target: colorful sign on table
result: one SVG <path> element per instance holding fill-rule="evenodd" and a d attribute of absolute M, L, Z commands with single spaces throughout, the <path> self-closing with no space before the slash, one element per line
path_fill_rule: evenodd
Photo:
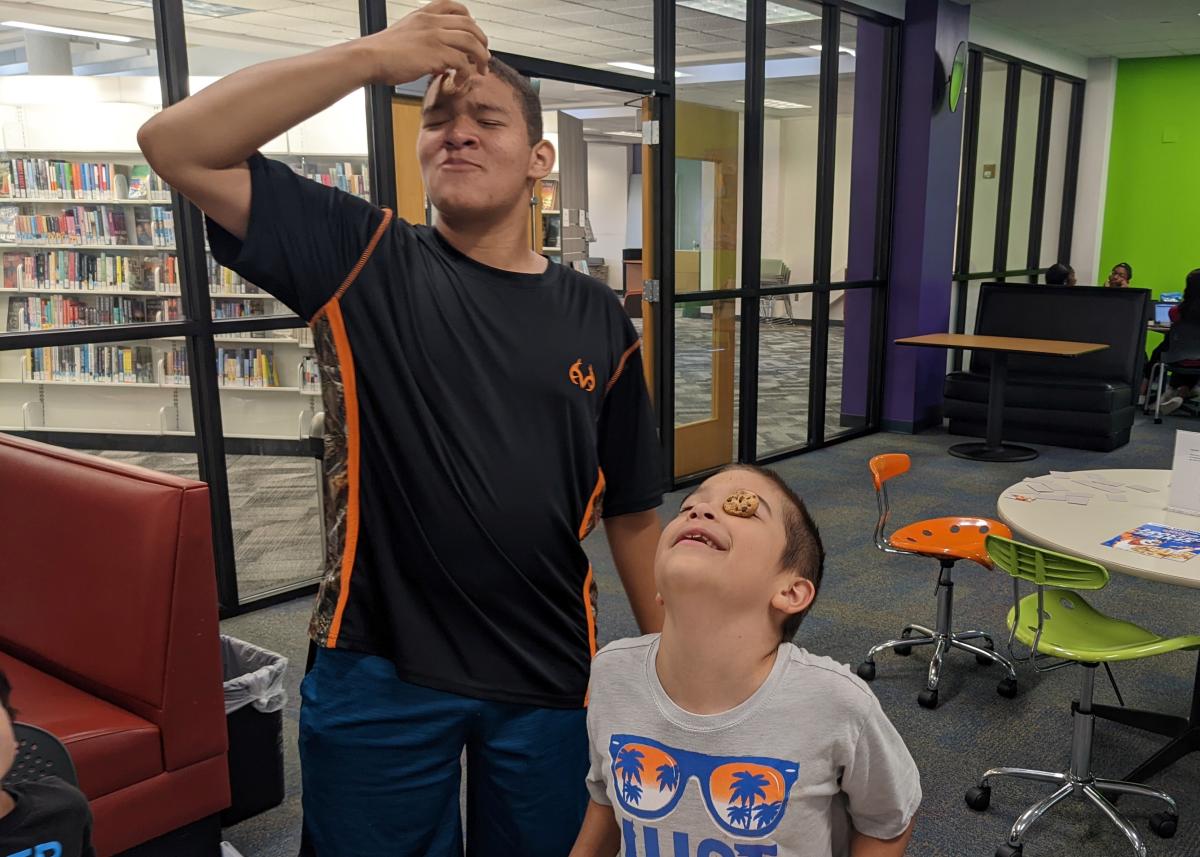
<path fill-rule="evenodd" d="M 1151 557 L 1183 562 L 1200 555 L 1200 532 L 1151 523 L 1147 523 L 1109 539 L 1104 545 L 1115 549 L 1130 551 Z"/>

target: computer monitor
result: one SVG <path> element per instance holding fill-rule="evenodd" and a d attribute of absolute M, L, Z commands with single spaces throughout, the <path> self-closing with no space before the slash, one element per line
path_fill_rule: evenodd
<path fill-rule="evenodd" d="M 1173 303 L 1157 302 L 1155 305 L 1155 324 L 1160 325 L 1170 325 L 1171 322 L 1169 314 L 1172 307 L 1177 305 Z"/>

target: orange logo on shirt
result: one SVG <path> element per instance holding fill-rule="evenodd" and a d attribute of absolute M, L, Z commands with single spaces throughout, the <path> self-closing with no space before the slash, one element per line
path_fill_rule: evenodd
<path fill-rule="evenodd" d="M 590 392 L 594 390 L 596 386 L 596 378 L 593 367 L 590 363 L 587 368 L 587 375 L 585 376 L 582 369 L 582 359 L 579 359 L 569 367 L 569 378 L 572 383 L 586 392 Z"/>

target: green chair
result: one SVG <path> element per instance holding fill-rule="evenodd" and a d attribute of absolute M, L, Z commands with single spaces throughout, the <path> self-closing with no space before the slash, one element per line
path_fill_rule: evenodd
<path fill-rule="evenodd" d="M 1136 829 L 1105 796 L 1103 792 L 1149 797 L 1165 803 L 1168 810 L 1151 814 L 1150 828 L 1165 839 L 1175 834 L 1178 817 L 1175 801 L 1169 795 L 1144 785 L 1093 777 L 1091 766 L 1094 720 L 1092 710 L 1095 669 L 1100 664 L 1144 658 L 1175 651 L 1200 649 L 1200 636 L 1164 638 L 1131 623 L 1109 617 L 1093 609 L 1074 589 L 1099 590 L 1108 584 L 1108 570 L 1096 563 L 989 534 L 985 545 L 994 565 L 1013 576 L 1014 606 L 1008 615 L 1010 653 L 1014 638 L 1030 650 L 1025 658 L 1040 672 L 1077 664 L 1083 668 L 1080 696 L 1073 708 L 1073 737 L 1070 769 L 1065 773 L 1002 767 L 988 770 L 966 796 L 967 806 L 980 812 L 989 808 L 992 778 L 1013 777 L 1057 784 L 1060 788 L 1023 812 L 1012 826 L 1007 842 L 997 849 L 995 857 L 1014 857 L 1023 853 L 1022 838 L 1031 826 L 1054 805 L 1070 795 L 1091 800 L 1125 835 L 1140 857 L 1147 851 Z M 1036 584 L 1036 592 L 1021 599 L 1019 589 L 1021 579 Z M 1046 660 L 1056 661 L 1048 666 L 1040 665 Z"/>

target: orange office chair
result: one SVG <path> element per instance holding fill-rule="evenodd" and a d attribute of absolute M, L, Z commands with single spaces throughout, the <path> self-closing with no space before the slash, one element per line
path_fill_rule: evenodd
<path fill-rule="evenodd" d="M 918 695 L 919 705 L 931 709 L 936 708 L 943 656 L 953 648 L 973 653 L 979 665 L 1000 664 L 1008 674 L 998 684 L 997 693 L 1011 699 L 1017 692 L 1016 672 L 1011 661 L 996 652 L 992 635 L 979 630 L 956 633 L 952 630 L 952 610 L 953 594 L 952 569 L 958 560 L 970 560 L 990 569 L 992 565 L 984 546 L 987 534 L 1011 537 L 1010 529 L 1001 522 L 983 518 L 947 517 L 923 520 L 905 526 L 886 538 L 884 533 L 889 515 L 887 481 L 910 470 L 910 457 L 905 454 L 894 453 L 875 456 L 869 463 L 877 493 L 879 517 L 874 536 L 876 546 L 884 552 L 933 558 L 939 560 L 940 568 L 937 589 L 937 611 L 936 630 L 914 624 L 905 625 L 899 638 L 874 646 L 857 669 L 858 676 L 867 682 L 873 680 L 876 672 L 875 655 L 889 649 L 902 656 L 909 656 L 914 646 L 933 645 L 934 650 L 929 669 L 926 688 Z M 984 646 L 971 644 L 969 640 L 983 640 Z M 915 630 L 923 636 L 911 636 Z"/>

